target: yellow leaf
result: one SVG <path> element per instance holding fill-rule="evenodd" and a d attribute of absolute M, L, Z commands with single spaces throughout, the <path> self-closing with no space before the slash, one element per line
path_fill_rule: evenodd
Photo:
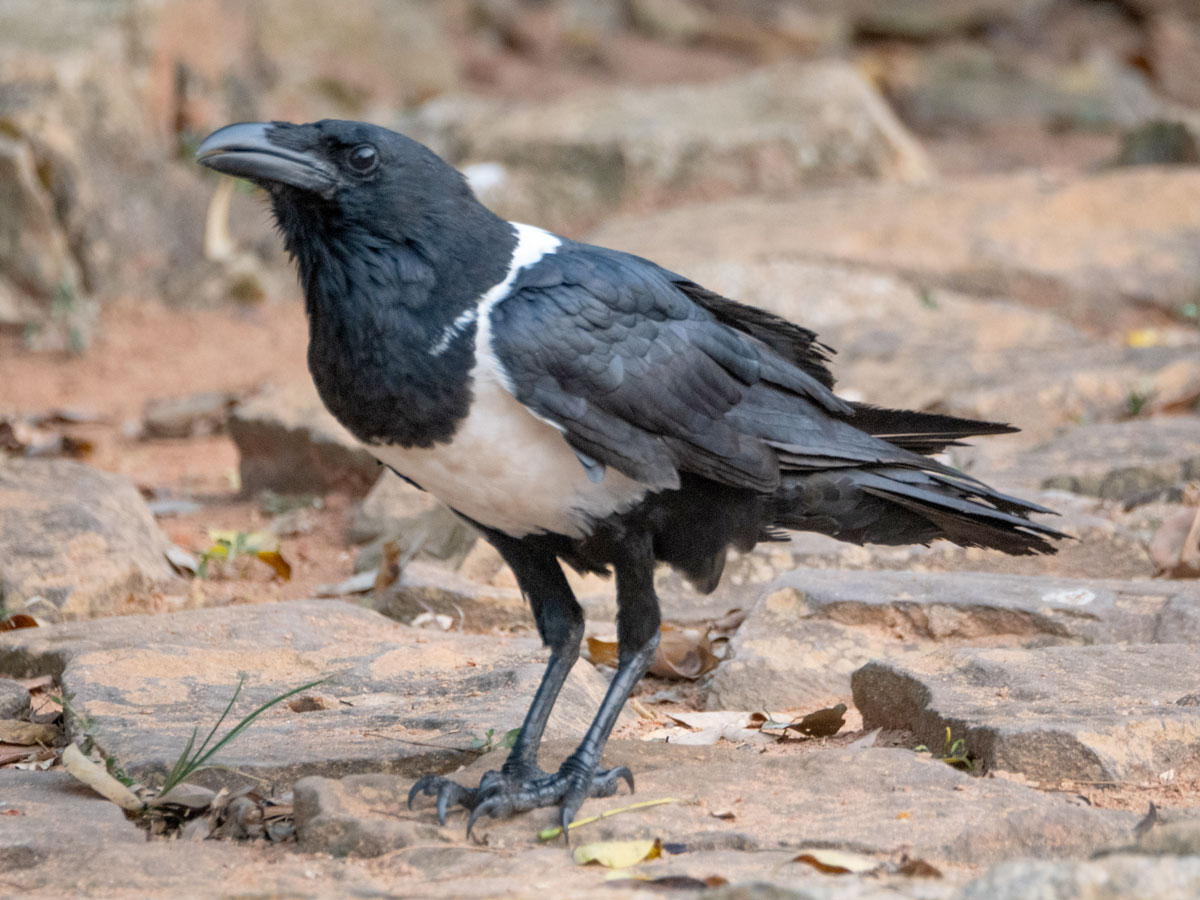
<path fill-rule="evenodd" d="M 860 854 L 821 848 L 809 848 L 801 851 L 792 861 L 805 863 L 822 872 L 829 874 L 864 874 L 879 868 L 880 864 L 877 860 Z"/>
<path fill-rule="evenodd" d="M 616 668 L 618 664 L 618 644 L 616 640 L 610 640 L 589 636 L 587 640 L 587 650 L 589 659 L 593 664 L 610 666 Z"/>
<path fill-rule="evenodd" d="M 129 812 L 139 812 L 145 807 L 142 802 L 130 789 L 110 775 L 106 770 L 89 759 L 73 744 L 68 744 L 62 753 L 61 760 L 68 773 L 114 803 Z"/>
<path fill-rule="evenodd" d="M 290 563 L 276 550 L 258 550 L 255 555 L 258 559 L 266 564 L 284 581 L 289 581 L 291 576 L 292 571 Z"/>
<path fill-rule="evenodd" d="M 1141 348 L 1158 346 L 1163 343 L 1163 335 L 1158 330 L 1151 328 L 1144 328 L 1132 330 L 1126 335 L 1126 341 L 1128 346 L 1136 348 Z"/>
<path fill-rule="evenodd" d="M 658 838 L 652 840 L 610 841 L 597 842 L 579 846 L 573 852 L 573 860 L 578 866 L 593 863 L 615 869 L 631 867 L 641 862 L 661 857 L 661 842 Z"/>

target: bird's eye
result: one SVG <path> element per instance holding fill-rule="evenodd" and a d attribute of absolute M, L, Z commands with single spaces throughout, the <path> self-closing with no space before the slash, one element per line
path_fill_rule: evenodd
<path fill-rule="evenodd" d="M 347 159 L 349 167 L 356 173 L 364 175 L 373 171 L 378 166 L 378 154 L 376 149 L 372 144 L 365 143 L 355 146 L 349 153 Z"/>

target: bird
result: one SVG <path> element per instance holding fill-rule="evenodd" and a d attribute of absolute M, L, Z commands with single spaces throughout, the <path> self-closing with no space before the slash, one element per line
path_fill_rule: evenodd
<path fill-rule="evenodd" d="M 851 402 L 836 395 L 829 348 L 810 329 L 724 296 L 639 256 L 595 246 L 498 216 L 478 201 L 463 175 L 424 145 L 395 131 L 364 122 L 325 120 L 309 123 L 241 122 L 214 131 L 196 149 L 199 164 L 265 188 L 279 233 L 297 268 L 309 326 L 308 367 L 324 405 L 378 460 L 474 525 L 512 569 L 550 657 L 509 756 L 472 789 L 436 774 L 415 781 L 407 801 L 431 796 L 442 825 L 451 807 L 468 810 L 467 835 L 479 820 L 556 806 L 564 835 L 584 801 L 635 786 L 628 767 L 600 768 L 601 756 L 622 706 L 655 657 L 662 619 L 653 579 L 656 564 L 668 564 L 706 593 L 716 588 L 728 552 L 786 538 L 788 530 L 812 531 L 853 543 L 926 544 L 936 539 L 1018 555 L 1053 553 L 1060 532 L 1030 517 L 1051 510 L 999 492 L 935 457 L 965 437 L 1013 432 L 1009 425 Z M 551 773 L 538 766 L 538 750 L 551 709 L 580 651 L 585 618 L 564 574 L 563 564 L 581 572 L 615 575 L 619 663 L 597 712 L 577 748 Z"/>

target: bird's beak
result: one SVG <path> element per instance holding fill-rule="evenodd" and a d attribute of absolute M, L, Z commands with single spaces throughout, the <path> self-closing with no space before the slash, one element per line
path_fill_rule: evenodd
<path fill-rule="evenodd" d="M 271 131 L 282 126 L 266 123 L 237 123 L 222 128 L 209 135 L 197 148 L 196 159 L 199 164 L 227 174 L 245 178 L 268 187 L 272 183 L 283 184 L 328 197 L 338 184 L 337 170 L 330 164 L 312 154 L 278 145 L 270 140 Z"/>

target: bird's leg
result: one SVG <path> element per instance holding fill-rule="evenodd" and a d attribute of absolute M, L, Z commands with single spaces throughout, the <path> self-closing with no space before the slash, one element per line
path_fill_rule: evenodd
<path fill-rule="evenodd" d="M 469 808 L 468 833 L 480 815 L 499 816 L 560 804 L 560 821 L 568 825 L 586 797 L 613 795 L 623 779 L 633 791 L 633 776 L 626 767 L 597 770 L 604 745 L 629 694 L 650 665 L 659 641 L 660 614 L 653 588 L 653 555 L 650 537 L 629 542 L 613 565 L 617 575 L 619 650 L 618 669 L 584 739 L 553 775 L 543 772 L 536 764 L 537 749 L 553 703 L 578 655 L 583 629 L 583 615 L 555 559 L 535 558 L 512 539 L 492 540 L 512 567 L 531 602 L 542 638 L 552 649 L 550 661 L 516 743 L 501 770 L 485 773 L 477 789 L 464 788 L 449 780 L 435 775 L 420 779 L 410 791 L 410 803 L 420 793 L 437 796 L 439 821 L 443 821 L 449 805 L 456 804 Z"/>
<path fill-rule="evenodd" d="M 500 770 L 487 772 L 476 789 L 465 788 L 442 776 L 427 776 L 417 781 L 409 793 L 409 806 L 420 793 L 436 796 L 439 821 L 444 824 L 448 807 L 459 804 L 473 811 L 491 798 L 488 810 L 499 816 L 505 807 L 529 809 L 541 804 L 526 805 L 525 786 L 550 777 L 537 766 L 538 749 L 554 703 L 579 655 L 584 628 L 583 615 L 557 560 L 552 554 L 532 548 L 501 533 L 484 530 L 487 536 L 512 569 L 531 606 L 540 635 L 551 651 L 547 667 L 510 753 Z"/>
<path fill-rule="evenodd" d="M 618 667 L 595 717 L 579 746 L 560 766 L 556 777 L 566 782 L 560 800 L 560 822 L 564 835 L 568 837 L 568 827 L 582 803 L 589 796 L 605 796 L 616 791 L 618 777 L 626 780 L 632 793 L 634 786 L 633 774 L 625 767 L 597 772 L 601 755 L 619 714 L 630 694 L 652 663 L 660 640 L 661 614 L 653 583 L 654 560 L 652 539 L 649 534 L 631 536 L 621 544 L 614 566 L 617 583 Z M 612 788 L 600 794 L 596 786 L 605 783 Z"/>

